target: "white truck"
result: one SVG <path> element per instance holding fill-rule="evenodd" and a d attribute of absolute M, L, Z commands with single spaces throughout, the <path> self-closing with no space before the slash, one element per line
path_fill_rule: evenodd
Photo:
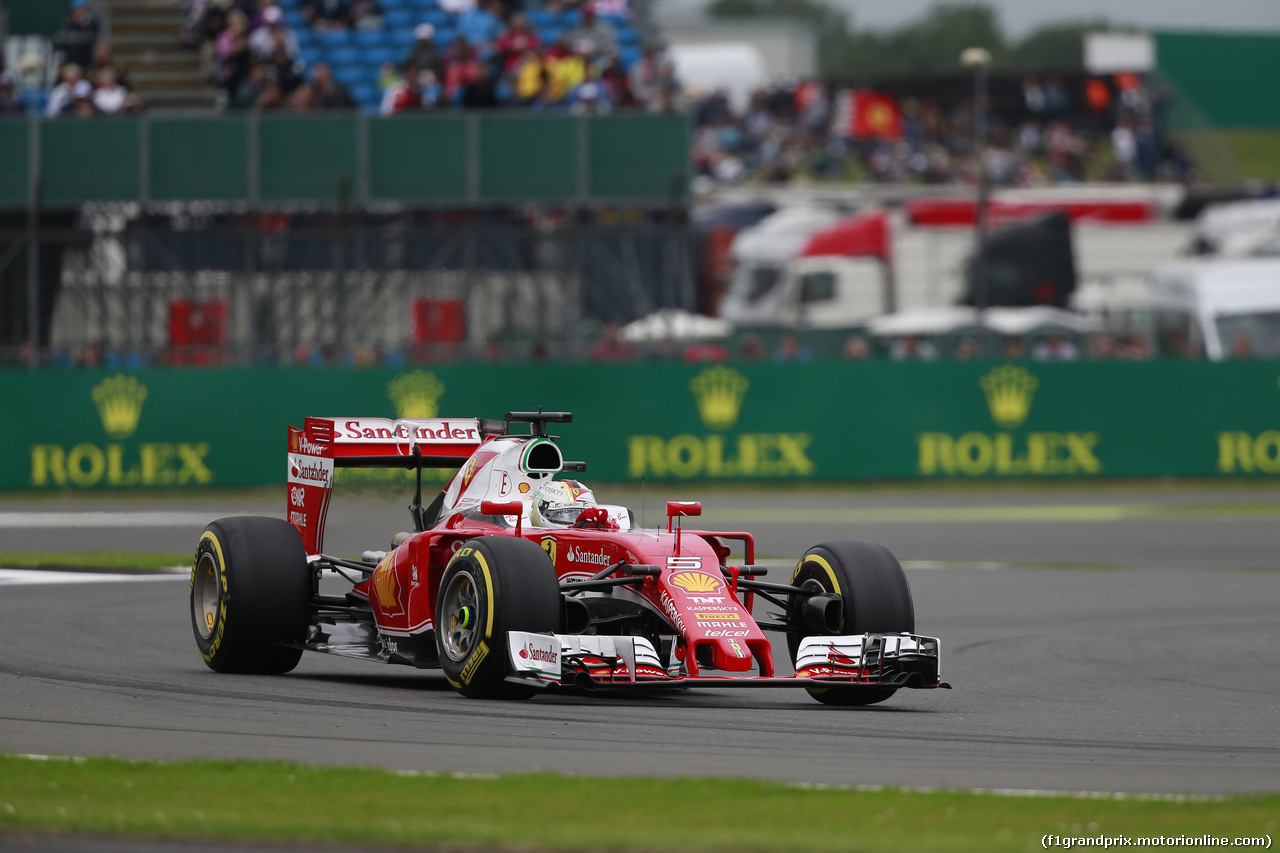
<path fill-rule="evenodd" d="M 1181 261 L 1156 267 L 1151 284 L 1151 312 L 1156 347 L 1161 354 L 1195 356 L 1201 354 L 1212 360 L 1236 358 L 1274 358 L 1280 355 L 1280 258 L 1251 258 L 1223 259 L 1208 257 Z"/>

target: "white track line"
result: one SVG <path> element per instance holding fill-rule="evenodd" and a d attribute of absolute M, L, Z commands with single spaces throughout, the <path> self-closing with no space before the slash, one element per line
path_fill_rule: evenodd
<path fill-rule="evenodd" d="M 0 529 L 111 527 L 202 527 L 219 515 L 226 515 L 231 513 L 163 511 L 129 512 L 66 512 L 0 512 Z"/>
<path fill-rule="evenodd" d="M 187 580 L 191 570 L 177 568 L 144 574 L 117 574 L 106 572 L 81 572 L 0 568 L 0 587 L 13 586 L 88 583 L 113 583 L 143 581 L 174 580 Z"/>

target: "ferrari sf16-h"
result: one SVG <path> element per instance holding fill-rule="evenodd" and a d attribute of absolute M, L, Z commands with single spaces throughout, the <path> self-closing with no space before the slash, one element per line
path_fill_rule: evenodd
<path fill-rule="evenodd" d="M 817 544 L 802 555 L 785 583 L 765 581 L 751 533 L 684 528 L 682 519 L 701 515 L 699 502 L 667 502 L 664 527 L 642 528 L 627 507 L 599 504 L 585 484 L 563 476 L 583 473 L 586 463 L 565 461 L 546 425 L 571 422 L 569 412 L 508 412 L 504 420 L 454 419 L 309 418 L 288 430 L 288 502 L 286 519 L 232 516 L 209 523 L 195 550 L 189 602 L 196 642 L 208 667 L 221 672 L 284 673 L 295 668 L 304 650 L 440 670 L 457 691 L 467 697 L 515 699 L 558 688 L 582 691 L 709 687 L 804 687 L 817 701 L 837 705 L 867 705 L 885 700 L 901 689 L 947 687 L 939 678 L 939 639 L 915 634 L 912 594 L 898 560 L 879 544 L 850 540 Z M 414 531 L 396 534 L 390 551 L 370 550 L 357 560 L 324 553 L 323 536 L 336 466 L 416 469 L 417 490 L 410 508 Z M 420 471 L 428 467 L 458 469 L 445 488 L 424 507 Z M 776 675 L 774 649 L 764 630 L 782 632 L 795 675 Z M 342 595 L 321 593 L 321 576 L 341 576 L 351 585 Z"/>

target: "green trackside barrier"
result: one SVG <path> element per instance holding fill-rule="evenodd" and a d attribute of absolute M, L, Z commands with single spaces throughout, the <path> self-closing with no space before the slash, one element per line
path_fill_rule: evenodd
<path fill-rule="evenodd" d="M 1158 75 L 1176 90 L 1176 96 L 1170 106 L 1168 124 L 1172 130 L 1194 130 L 1208 126 L 1216 129 L 1235 128 L 1280 128 L 1280 104 L 1275 97 L 1259 96 L 1257 87 L 1261 81 L 1275 80 L 1280 73 L 1280 33 L 1241 33 L 1163 32 L 1154 32 Z"/>
<path fill-rule="evenodd" d="M 204 202 L 253 204 L 267 207 L 303 204 L 342 207 L 375 203 L 460 207 L 529 202 L 656 206 L 686 202 L 689 182 L 689 118 L 681 115 L 566 116 L 494 111 L 481 113 L 452 112 L 385 119 L 337 112 L 305 116 L 236 114 L 226 116 L 162 114 L 80 120 L 0 118 L 0 208 L 25 208 L 31 200 L 32 170 L 38 168 L 41 206 L 71 208 L 87 202 Z"/>
<path fill-rule="evenodd" d="M 566 457 L 588 461 L 587 479 L 606 481 L 950 479 L 1039 477 L 1072 478 L 1240 475 L 1260 477 L 1280 475 L 1280 363 L 975 363 L 917 364 L 824 362 L 803 364 L 678 365 L 487 365 L 361 370 L 295 368 L 113 371 L 3 371 L 0 378 L 6 416 L 0 422 L 0 489 L 55 489 L 232 486 L 284 483 L 286 424 L 300 425 L 305 415 L 500 417 L 508 409 L 570 409 L 575 421 L 559 429 Z M 405 477 L 407 472 L 343 471 L 345 477 Z"/>

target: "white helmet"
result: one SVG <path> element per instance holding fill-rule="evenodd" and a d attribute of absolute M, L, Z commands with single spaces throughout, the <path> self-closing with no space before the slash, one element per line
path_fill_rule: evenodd
<path fill-rule="evenodd" d="M 590 488 L 580 482 L 572 480 L 549 481 L 542 486 L 534 496 L 530 513 L 531 523 L 536 527 L 564 527 L 573 524 L 582 511 L 598 505 Z"/>

